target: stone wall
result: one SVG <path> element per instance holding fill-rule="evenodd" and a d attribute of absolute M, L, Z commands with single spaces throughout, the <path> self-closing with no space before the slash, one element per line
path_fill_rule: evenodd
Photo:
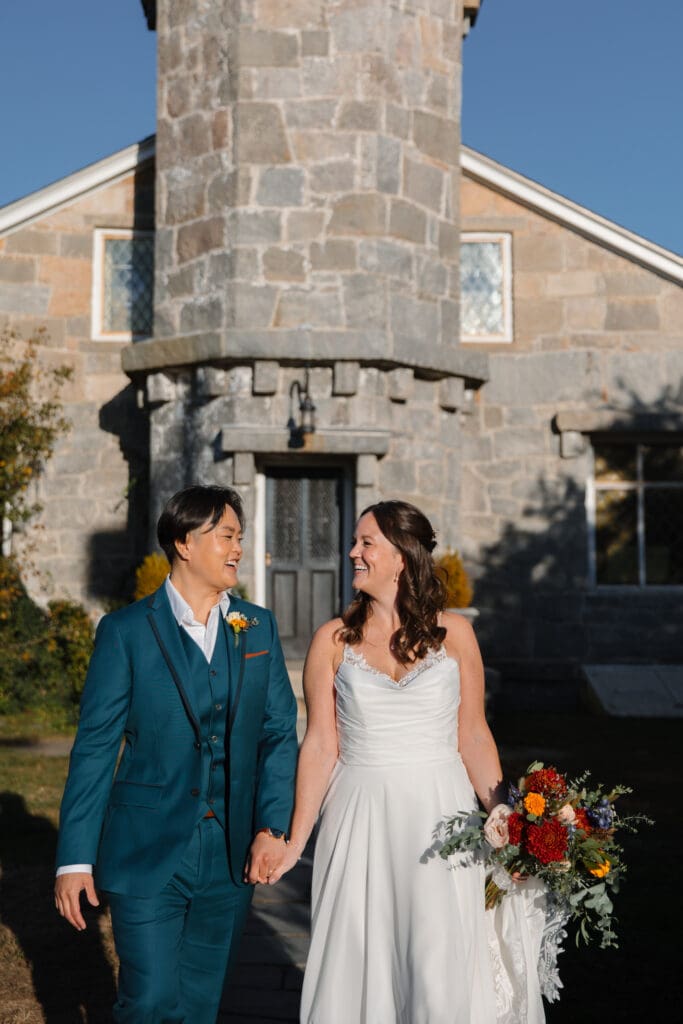
<path fill-rule="evenodd" d="M 62 393 L 71 430 L 58 446 L 37 486 L 37 497 L 45 507 L 42 515 L 28 527 L 28 538 L 36 542 L 35 564 L 45 576 L 46 590 L 34 579 L 30 588 L 40 601 L 59 594 L 83 601 L 95 610 L 126 588 L 146 541 L 147 428 L 145 415 L 137 409 L 135 390 L 121 368 L 121 342 L 92 341 L 91 324 L 93 237 L 94 227 L 153 228 L 153 169 L 148 165 L 137 172 L 78 199 L 62 209 L 0 239 L 0 326 L 9 326 L 25 338 L 41 327 L 47 330 L 39 357 L 48 366 L 69 365 L 74 375 Z M 13 542 L 21 548 L 22 538 L 16 535 Z"/>
<path fill-rule="evenodd" d="M 484 346 L 490 354 L 490 381 L 477 392 L 463 432 L 461 521 L 464 550 L 477 577 L 476 603 L 484 606 L 481 629 L 487 655 L 522 676 L 533 670 L 554 676 L 581 662 L 631 660 L 681 661 L 680 624 L 683 600 L 680 590 L 612 588 L 608 592 L 590 587 L 587 580 L 588 543 L 585 504 L 586 482 L 591 472 L 590 446 L 581 430 L 561 431 L 562 422 L 596 428 L 635 429 L 645 421 L 683 428 L 683 291 L 680 286 L 477 182 L 462 179 L 462 230 L 510 231 L 513 237 L 514 343 Z"/>

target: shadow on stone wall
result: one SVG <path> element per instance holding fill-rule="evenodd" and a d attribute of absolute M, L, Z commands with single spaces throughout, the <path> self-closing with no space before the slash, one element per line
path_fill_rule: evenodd
<path fill-rule="evenodd" d="M 680 623 L 683 616 L 683 590 L 679 587 L 591 587 L 588 578 L 588 530 L 585 483 L 568 474 L 575 473 L 565 461 L 567 476 L 539 474 L 532 489 L 533 500 L 527 502 L 517 518 L 506 523 L 498 540 L 483 548 L 474 570 L 476 606 L 480 609 L 477 632 L 486 663 L 502 671 L 505 682 L 520 684 L 507 691 L 530 706 L 552 691 L 553 707 L 571 707 L 577 704 L 582 663 L 681 663 Z M 620 384 L 628 399 L 619 409 L 601 409 L 600 428 L 593 433 L 597 439 L 683 444 L 683 385 L 673 384 L 654 402 L 645 401 Z"/>
<path fill-rule="evenodd" d="M 112 498 L 113 510 L 118 512 L 123 503 L 126 507 L 126 529 L 112 531 L 97 531 L 90 534 L 88 548 L 88 590 L 92 596 L 101 600 L 131 598 L 134 585 L 134 571 L 146 553 L 149 528 L 149 423 L 147 411 L 138 407 L 135 385 L 130 384 L 102 407 L 99 416 L 100 429 L 117 436 L 121 452 L 128 466 L 128 486 L 118 498 Z"/>

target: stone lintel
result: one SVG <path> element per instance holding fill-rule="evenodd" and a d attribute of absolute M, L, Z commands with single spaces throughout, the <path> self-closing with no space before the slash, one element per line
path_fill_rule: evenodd
<path fill-rule="evenodd" d="M 342 429 L 323 429 L 305 437 L 305 445 L 301 448 L 290 448 L 290 434 L 286 428 L 277 429 L 272 427 L 223 425 L 221 432 L 221 445 L 223 453 L 267 453 L 272 454 L 283 453 L 294 454 L 298 451 L 303 454 L 320 453 L 328 454 L 385 455 L 388 451 L 391 433 L 385 430 Z"/>
<path fill-rule="evenodd" d="M 611 408 L 605 409 L 575 411 L 569 410 L 558 412 L 554 418 L 554 426 L 560 434 L 570 433 L 587 434 L 610 432 L 638 433 L 683 432 L 683 411 L 677 410 L 654 412 L 645 412 Z"/>
<path fill-rule="evenodd" d="M 381 330 L 326 330 L 295 329 L 281 330 L 206 332 L 172 338 L 139 342 L 126 346 L 122 351 L 122 368 L 129 376 L 204 363 L 227 365 L 262 360 L 276 360 L 282 364 L 299 364 L 308 363 L 333 365 L 337 362 L 357 362 L 363 366 L 379 366 L 386 369 L 409 367 L 421 375 L 433 378 L 460 377 L 468 381 L 470 386 L 478 387 L 488 379 L 488 356 L 484 353 L 471 351 L 455 346 L 416 344 L 415 339 L 399 336 L 388 336 Z"/>

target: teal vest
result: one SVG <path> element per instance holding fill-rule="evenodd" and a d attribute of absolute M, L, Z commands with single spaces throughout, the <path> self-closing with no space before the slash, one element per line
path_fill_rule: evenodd
<path fill-rule="evenodd" d="M 230 690 L 226 644 L 229 639 L 221 616 L 211 663 L 207 662 L 205 655 L 183 627 L 179 627 L 189 666 L 194 705 L 198 711 L 202 749 L 202 767 L 198 818 L 202 817 L 211 809 L 224 829 L 226 820 L 225 805 L 227 759 L 226 740 Z"/>

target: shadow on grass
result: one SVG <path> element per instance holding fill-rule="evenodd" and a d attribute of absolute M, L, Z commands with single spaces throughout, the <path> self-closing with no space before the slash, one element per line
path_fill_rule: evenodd
<path fill-rule="evenodd" d="M 115 994 L 113 972 L 107 958 L 97 918 L 104 912 L 102 908 L 91 908 L 86 912 L 87 930 L 79 934 L 58 916 L 52 897 L 57 830 L 47 818 L 29 814 L 22 795 L 6 791 L 0 793 L 0 902 L 3 924 L 10 929 L 30 966 L 36 998 L 42 1008 L 46 1024 L 103 1024 L 110 1021 Z M 0 1005 L 11 1005 L 12 993 L 0 990 Z"/>

